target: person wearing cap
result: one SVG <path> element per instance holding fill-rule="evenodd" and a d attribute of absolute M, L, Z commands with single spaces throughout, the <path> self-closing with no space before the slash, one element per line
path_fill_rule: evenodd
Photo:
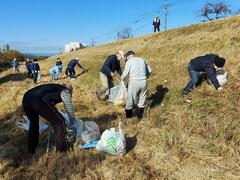
<path fill-rule="evenodd" d="M 123 59 L 124 59 L 124 53 L 121 49 L 118 53 L 108 56 L 101 68 L 100 73 L 100 79 L 102 84 L 102 88 L 97 90 L 96 92 L 96 96 L 98 100 L 101 100 L 101 94 L 102 96 L 105 92 L 107 96 L 108 95 L 110 94 L 109 90 L 114 86 L 113 79 L 115 71 L 117 71 L 120 76 L 122 75 L 122 71 L 120 65 L 120 60 Z"/>
<path fill-rule="evenodd" d="M 200 74 L 204 72 L 211 83 L 215 88 L 217 90 L 222 90 L 222 87 L 220 86 L 218 81 L 216 77 L 216 69 L 221 68 L 225 65 L 225 59 L 214 54 L 205 54 L 207 55 L 197 57 L 191 60 L 189 64 L 188 65 L 188 71 L 191 79 L 187 85 L 183 90 L 183 96 L 187 96 L 195 86 L 198 82 Z"/>
<path fill-rule="evenodd" d="M 160 30 L 160 20 L 158 16 L 156 16 L 153 21 L 154 31 L 155 32 L 159 32 Z"/>
<path fill-rule="evenodd" d="M 81 66 L 79 62 L 79 58 L 77 58 L 70 60 L 70 62 L 68 64 L 65 74 L 68 75 L 69 74 L 70 75 L 70 79 L 73 80 L 75 79 L 75 73 L 76 75 L 75 69 L 74 69 L 76 65 L 84 71 L 86 70 Z"/>
<path fill-rule="evenodd" d="M 124 71 L 121 77 L 121 80 L 125 81 L 127 77 L 128 76 L 129 76 L 128 89 L 127 94 L 127 98 L 125 110 L 126 114 L 126 118 L 131 118 L 133 113 L 133 110 L 136 106 L 138 109 L 138 118 L 139 120 L 143 118 L 144 110 L 145 106 L 145 102 L 147 94 L 147 80 L 150 75 L 151 75 L 152 71 L 151 67 L 141 58 L 137 57 L 133 51 L 129 51 L 124 55 L 127 59 Z"/>
<path fill-rule="evenodd" d="M 66 151 L 69 146 L 67 140 L 67 132 L 76 132 L 75 124 L 75 117 L 73 109 L 72 100 L 72 95 L 73 89 L 71 85 L 49 84 L 44 84 L 31 89 L 26 92 L 23 97 L 22 103 L 24 111 L 30 122 L 28 134 L 28 151 L 30 154 L 34 154 L 35 150 L 39 143 L 39 115 L 49 122 L 53 128 L 57 151 Z M 70 124 L 69 127 L 66 127 L 64 118 L 60 112 L 56 109 L 55 105 L 62 102 L 63 102 L 68 116 L 70 120 Z"/>

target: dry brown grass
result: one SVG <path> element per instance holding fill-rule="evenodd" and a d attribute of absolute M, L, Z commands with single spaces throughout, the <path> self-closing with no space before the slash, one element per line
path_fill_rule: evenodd
<path fill-rule="evenodd" d="M 0 126 L 0 178 L 15 179 L 142 179 L 240 179 L 240 173 L 240 135 L 239 104 L 240 100 L 239 85 L 240 67 L 239 63 L 240 55 L 239 51 L 240 43 L 240 17 L 236 16 L 225 20 L 191 26 L 129 40 L 92 48 L 85 49 L 72 53 L 60 55 L 65 64 L 71 58 L 77 56 L 81 59 L 82 65 L 90 70 L 72 83 L 75 89 L 73 98 L 76 114 L 83 119 L 95 120 L 99 125 L 101 130 L 117 125 L 119 120 L 123 119 L 130 149 L 124 157 L 117 157 L 90 150 L 75 150 L 67 154 L 60 154 L 53 152 L 49 155 L 45 154 L 46 146 L 46 135 L 41 136 L 41 144 L 36 155 L 32 159 L 26 155 L 26 132 L 16 129 L 14 124 L 22 115 L 21 102 L 24 92 L 34 86 L 30 80 L 26 79 L 24 75 L 18 76 L 9 75 L 11 70 L 0 73 L 0 89 L 1 93 L 0 110 L 1 121 Z M 136 119 L 128 120 L 124 118 L 123 109 L 117 109 L 111 104 L 96 101 L 94 94 L 96 88 L 100 86 L 98 71 L 106 56 L 120 49 L 127 50 L 131 49 L 147 60 L 154 70 L 154 74 L 149 81 L 149 98 L 159 84 L 166 94 L 160 93 L 155 98 L 164 99 L 159 107 L 153 109 L 147 108 L 144 121 L 138 123 Z M 188 81 L 188 77 L 186 67 L 189 60 L 194 57 L 207 53 L 217 53 L 227 59 L 226 67 L 229 72 L 229 83 L 222 92 L 217 92 L 205 84 L 191 94 L 192 103 L 186 103 L 181 96 L 181 91 Z M 40 62 L 44 78 L 41 84 L 49 81 L 48 69 L 54 64 L 56 57 Z M 65 79 L 56 82 L 60 83 L 69 81 Z M 150 99 L 147 104 L 152 104 Z"/>

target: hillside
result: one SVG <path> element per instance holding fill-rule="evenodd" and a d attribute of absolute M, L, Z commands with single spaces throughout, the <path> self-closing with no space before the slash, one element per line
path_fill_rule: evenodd
<path fill-rule="evenodd" d="M 128 153 L 122 157 L 113 156 L 92 150 L 75 150 L 69 154 L 54 153 L 46 154 L 46 134 L 41 136 L 41 145 L 33 159 L 27 155 L 27 133 L 15 127 L 15 121 L 22 119 L 23 112 L 21 105 L 22 96 L 26 91 L 34 86 L 32 82 L 26 78 L 26 74 L 18 75 L 11 75 L 11 69 L 0 73 L 0 90 L 1 94 L 0 107 L 0 178 L 11 179 L 133 179 L 240 179 L 240 125 L 239 112 L 240 92 L 240 66 L 239 62 L 240 56 L 240 17 L 236 16 L 228 19 L 186 27 L 105 45 L 81 50 L 59 56 L 65 64 L 73 57 L 79 57 L 83 66 L 90 70 L 72 82 L 74 87 L 73 102 L 77 116 L 85 120 L 95 120 L 102 131 L 110 127 L 117 126 L 119 120 L 123 120 L 128 144 Z M 126 50 L 133 49 L 137 55 L 146 59 L 153 69 L 154 73 L 149 80 L 148 106 L 146 111 L 144 120 L 140 122 L 135 118 L 126 121 L 123 109 L 117 109 L 111 104 L 97 101 L 94 95 L 95 90 L 100 87 L 99 68 L 107 56 L 118 51 L 120 49 Z M 205 84 L 189 95 L 193 102 L 187 103 L 181 95 L 182 89 L 188 81 L 187 65 L 190 59 L 207 53 L 216 53 L 226 58 L 226 68 L 229 73 L 229 82 L 222 92 L 217 92 Z M 40 62 L 43 76 L 42 84 L 50 82 L 49 68 L 55 63 L 56 56 Z M 161 105 L 155 108 L 149 106 L 156 101 Z M 68 82 L 68 79 L 58 80 L 57 83 Z M 23 65 L 20 71 L 25 71 Z"/>

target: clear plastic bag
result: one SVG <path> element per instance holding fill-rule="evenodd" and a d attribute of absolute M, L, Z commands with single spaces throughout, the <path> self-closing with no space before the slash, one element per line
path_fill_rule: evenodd
<path fill-rule="evenodd" d="M 216 77 L 218 81 L 220 86 L 223 86 L 227 84 L 228 80 L 228 73 L 223 69 L 218 69 L 216 72 L 217 76 Z"/>
<path fill-rule="evenodd" d="M 120 89 L 114 102 L 114 106 L 125 106 L 126 102 L 127 94 L 127 90 L 125 85 L 123 81 L 121 81 L 120 85 Z"/>

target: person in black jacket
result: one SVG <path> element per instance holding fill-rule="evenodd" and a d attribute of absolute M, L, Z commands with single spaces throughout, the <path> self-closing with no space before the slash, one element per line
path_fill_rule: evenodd
<path fill-rule="evenodd" d="M 34 154 L 39 141 L 39 115 L 41 116 L 50 123 L 52 127 L 54 132 L 54 136 L 56 143 L 56 147 L 57 151 L 65 151 L 69 148 L 67 138 L 68 133 L 76 133 L 76 128 L 74 124 L 75 122 L 75 117 L 73 109 L 72 102 L 71 98 L 73 89 L 71 85 L 49 84 L 44 84 L 29 90 L 24 94 L 22 104 L 25 112 L 30 122 L 28 134 L 28 151 L 30 154 Z M 64 118 L 60 112 L 56 109 L 55 105 L 62 102 L 63 102 L 68 116 L 70 120 L 70 124 L 69 127 L 66 127 Z"/>
<path fill-rule="evenodd" d="M 70 62 L 68 64 L 65 74 L 68 75 L 69 74 L 70 75 L 70 79 L 73 80 L 75 79 L 75 73 L 76 75 L 75 69 L 74 69 L 76 65 L 80 68 L 83 69 L 84 72 L 86 70 L 81 66 L 79 62 L 79 58 L 77 58 L 70 60 Z"/>
<path fill-rule="evenodd" d="M 114 72 L 117 71 L 120 76 L 122 75 L 122 71 L 120 65 L 120 59 L 124 59 L 124 52 L 121 50 L 115 55 L 116 54 L 108 56 L 103 65 L 100 71 L 100 79 L 103 87 L 102 88 L 97 90 L 96 92 L 96 96 L 99 100 L 101 99 L 101 95 L 103 94 L 112 87 L 114 86 L 113 82 Z M 107 96 L 109 93 L 110 92 L 107 92 Z"/>
<path fill-rule="evenodd" d="M 27 68 L 29 78 L 32 78 L 32 61 L 31 60 L 27 58 L 25 63 L 26 65 L 26 70 Z"/>
<path fill-rule="evenodd" d="M 198 82 L 200 73 L 203 72 L 205 72 L 207 77 L 210 81 L 213 86 L 218 90 L 221 90 L 222 88 L 219 84 L 219 83 L 216 77 L 216 69 L 218 68 L 222 68 L 225 64 L 225 59 L 214 54 L 208 54 L 206 55 L 197 57 L 191 60 L 188 66 L 189 76 L 190 74 L 191 79 L 190 81 L 184 89 L 183 92 L 183 96 L 187 96 L 189 93 L 195 86 Z"/>
<path fill-rule="evenodd" d="M 158 32 L 161 30 L 160 29 L 160 20 L 158 16 L 157 15 L 153 21 L 154 31 L 155 32 L 159 31 Z"/>
<path fill-rule="evenodd" d="M 32 71 L 33 79 L 34 83 L 37 83 L 39 72 L 40 74 L 40 67 L 38 63 L 38 60 L 36 59 L 34 59 L 32 65 Z"/>

